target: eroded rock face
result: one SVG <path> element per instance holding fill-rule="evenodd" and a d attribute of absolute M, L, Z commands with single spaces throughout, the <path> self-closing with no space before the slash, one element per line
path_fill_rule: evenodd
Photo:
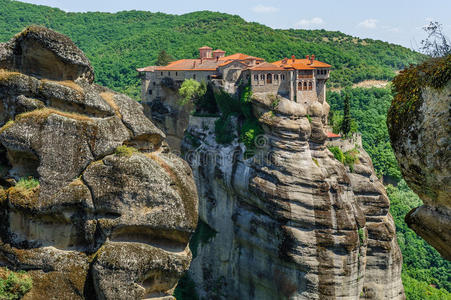
<path fill-rule="evenodd" d="M 376 176 L 369 156 L 361 149 L 352 172 L 334 157 L 325 144 L 326 136 L 324 127 L 329 108 L 328 103 L 314 103 L 309 107 L 281 98 L 276 109 L 272 107 L 271 100 L 263 96 L 254 95 L 253 104 L 255 113 L 264 127 L 265 134 L 257 138 L 257 151 L 251 159 L 244 159 L 242 146 L 235 140 L 230 146 L 216 144 L 213 123 L 206 118 L 203 125 L 188 127 L 189 138 L 185 138 L 183 147 L 192 166 L 200 197 L 199 210 L 200 219 L 199 236 L 195 238 L 195 255 L 189 272 L 201 296 L 210 299 L 405 299 L 401 278 L 402 257 L 396 241 L 394 222 L 389 212 L 389 201 L 382 183 Z"/>
<path fill-rule="evenodd" d="M 0 265 L 17 270 L 27 270 L 33 279 L 33 288 L 24 298 L 32 299 L 173 299 L 172 293 L 179 279 L 188 268 L 191 260 L 188 241 L 197 224 L 197 193 L 191 170 L 188 164 L 168 151 L 164 141 L 165 135 L 144 116 L 142 107 L 132 99 L 92 83 L 94 77 L 92 68 L 84 55 L 67 37 L 42 27 L 30 27 L 7 43 L 0 46 Z M 18 179 L 32 177 L 40 181 L 38 186 L 17 185 Z"/>
<path fill-rule="evenodd" d="M 406 222 L 413 230 L 439 251 L 445 259 L 451 260 L 451 118 L 451 54 L 447 57 L 428 61 L 419 66 L 410 68 L 399 75 L 395 81 L 398 91 L 390 109 L 387 122 L 391 139 L 391 143 L 405 180 L 412 189 L 423 201 L 424 205 L 414 209 L 406 216 Z M 415 99 L 415 91 L 401 90 L 400 81 L 415 80 L 421 85 L 417 99 Z M 428 86 L 428 81 L 441 87 Z M 433 73 L 435 77 L 431 81 L 429 72 Z"/>

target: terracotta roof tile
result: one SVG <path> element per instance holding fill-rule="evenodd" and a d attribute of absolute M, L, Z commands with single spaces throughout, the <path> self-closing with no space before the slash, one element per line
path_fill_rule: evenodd
<path fill-rule="evenodd" d="M 329 138 L 334 138 L 341 137 L 341 135 L 340 134 L 336 134 L 331 132 L 327 132 L 328 139 Z"/>
<path fill-rule="evenodd" d="M 281 67 L 271 63 L 265 62 L 250 68 L 250 70 L 254 70 L 256 71 L 260 70 L 269 71 L 281 71 L 285 70 L 285 69 Z"/>
<path fill-rule="evenodd" d="M 294 59 L 293 63 L 293 59 L 290 58 L 286 59 L 286 63 L 285 64 L 283 59 L 272 63 L 285 68 L 291 68 L 304 70 L 320 68 L 329 68 L 332 66 L 331 65 L 315 60 L 311 61 L 307 59 Z"/>

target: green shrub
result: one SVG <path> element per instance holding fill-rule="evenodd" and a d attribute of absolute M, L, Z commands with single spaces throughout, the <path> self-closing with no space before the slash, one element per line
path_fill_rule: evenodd
<path fill-rule="evenodd" d="M 205 82 L 200 83 L 197 81 L 193 79 L 185 79 L 182 84 L 178 92 L 180 96 L 181 97 L 180 102 L 181 105 L 185 105 L 193 101 L 197 98 L 201 97 L 206 93 L 207 89 Z"/>
<path fill-rule="evenodd" d="M 344 162 L 345 165 L 350 167 L 351 172 L 353 172 L 354 168 L 354 164 L 358 162 L 358 156 L 359 152 L 356 148 L 348 151 L 344 153 L 343 152 Z"/>
<path fill-rule="evenodd" d="M 135 148 L 124 145 L 120 145 L 122 146 L 117 147 L 115 151 L 115 154 L 122 157 L 129 157 L 133 155 L 135 153 L 139 151 Z"/>
<path fill-rule="evenodd" d="M 5 268 L 0 268 L 0 299 L 11 300 L 21 299 L 27 292 L 31 290 L 32 286 L 32 279 L 24 272 L 18 272 L 18 273 L 10 271 Z"/>
<path fill-rule="evenodd" d="M 344 155 L 340 148 L 336 146 L 331 146 L 327 148 L 331 151 L 335 158 L 336 159 L 343 163 L 344 163 Z"/>
<path fill-rule="evenodd" d="M 264 132 L 256 119 L 245 119 L 241 129 L 240 140 L 242 142 L 245 144 L 247 150 L 251 150 L 251 151 L 255 150 L 256 146 L 255 141 L 257 137 L 258 136 L 264 133 Z"/>
<path fill-rule="evenodd" d="M 365 233 L 363 228 L 359 228 L 358 231 L 360 245 L 363 245 L 365 240 Z"/>
<path fill-rule="evenodd" d="M 16 189 L 25 190 L 29 190 L 38 187 L 39 185 L 40 184 L 38 179 L 32 177 L 29 177 L 25 178 L 20 178 L 16 185 L 15 184 Z"/>

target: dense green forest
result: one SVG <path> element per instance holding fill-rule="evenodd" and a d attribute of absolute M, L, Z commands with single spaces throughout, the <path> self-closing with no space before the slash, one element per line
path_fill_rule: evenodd
<path fill-rule="evenodd" d="M 422 55 L 400 46 L 376 40 L 355 38 L 337 31 L 313 30 L 276 30 L 254 22 L 247 22 L 238 16 L 206 11 L 197 12 L 181 15 L 174 15 L 137 11 L 120 12 L 115 14 L 95 12 L 81 13 L 67 13 L 58 9 L 7 0 L 0 0 L 0 42 L 9 40 L 12 36 L 30 24 L 42 25 L 56 30 L 69 36 L 86 54 L 94 66 L 98 83 L 138 98 L 140 89 L 135 68 L 155 64 L 159 50 L 164 49 L 176 59 L 198 57 L 198 48 L 203 45 L 220 48 L 230 53 L 241 52 L 261 57 L 269 61 L 274 61 L 292 55 L 303 57 L 307 54 L 315 54 L 320 60 L 332 64 L 334 68 L 331 74 L 330 86 L 343 86 L 369 79 L 392 79 L 396 71 L 421 59 Z"/>
<path fill-rule="evenodd" d="M 332 120 L 339 120 L 343 113 L 344 94 L 350 95 L 351 115 L 356 130 L 362 133 L 362 140 L 363 146 L 372 159 L 376 172 L 381 176 L 388 176 L 396 180 L 401 179 L 401 174 L 397 165 L 396 159 L 391 147 L 386 122 L 386 118 L 387 112 L 393 98 L 391 88 L 362 88 L 346 89 L 343 93 L 335 92 L 327 92 L 327 101 L 330 105 L 333 116 Z"/>
<path fill-rule="evenodd" d="M 58 9 L 7 0 L 0 0 L 0 42 L 5 42 L 28 25 L 34 24 L 43 25 L 68 35 L 86 54 L 95 68 L 96 82 L 139 99 L 140 83 L 135 68 L 155 64 L 159 51 L 164 50 L 176 59 L 197 57 L 199 47 L 205 45 L 225 50 L 229 53 L 242 52 L 261 57 L 271 62 L 293 54 L 299 57 L 314 53 L 319 60 L 332 64 L 333 68 L 328 87 L 345 87 L 367 79 L 391 80 L 396 71 L 421 60 L 424 56 L 403 47 L 375 40 L 352 37 L 339 32 L 320 30 L 276 30 L 257 23 L 247 22 L 238 16 L 205 11 L 179 15 L 134 11 L 115 13 L 67 13 Z M 408 228 L 404 221 L 404 216 L 410 209 L 419 205 L 421 201 L 402 181 L 396 186 L 388 186 L 387 190 L 391 201 L 391 211 L 395 220 L 399 243 L 404 257 L 403 280 L 408 300 L 433 299 L 451 299 L 451 264 L 440 257 L 438 253 Z M 385 121 L 388 108 L 393 98 L 390 88 L 383 89 L 373 88 L 367 89 L 357 88 L 345 90 L 350 95 L 351 115 L 354 121 L 351 127 L 362 133 L 364 147 L 371 157 L 378 174 L 398 181 L 401 177 L 389 140 Z M 329 92 L 327 96 L 336 120 L 342 114 L 344 98 L 343 93 Z M 192 281 L 188 285 L 192 291 Z"/>
<path fill-rule="evenodd" d="M 398 240 L 403 256 L 403 265 L 402 278 L 408 300 L 438 299 L 442 300 L 451 299 L 451 263 L 442 258 L 439 253 L 408 227 L 404 220 L 404 216 L 413 208 L 422 205 L 421 199 L 411 191 L 402 179 L 396 186 L 388 185 L 387 190 L 391 205 L 390 210 L 395 222 Z M 390 144 L 386 120 L 387 112 L 393 98 L 391 87 L 385 88 L 360 88 L 346 89 L 341 92 L 328 92 L 327 100 L 331 107 L 333 119 L 339 120 L 342 114 L 345 95 L 350 95 L 351 115 L 356 131 L 361 131 L 363 146 L 371 157 L 377 173 L 381 176 L 390 177 L 393 181 L 398 182 L 401 176 L 395 157 Z"/>

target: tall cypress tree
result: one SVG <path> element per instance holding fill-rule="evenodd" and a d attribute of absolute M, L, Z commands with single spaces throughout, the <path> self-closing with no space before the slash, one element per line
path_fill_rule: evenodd
<path fill-rule="evenodd" d="M 156 65 L 161 66 L 165 66 L 169 64 L 173 60 L 172 56 L 168 54 L 165 50 L 161 50 L 158 55 Z"/>
<path fill-rule="evenodd" d="M 349 93 L 345 93 L 344 100 L 343 115 L 344 115 L 341 127 L 341 130 L 344 136 L 346 136 L 350 133 L 351 129 L 351 123 L 350 104 L 350 100 Z"/>

